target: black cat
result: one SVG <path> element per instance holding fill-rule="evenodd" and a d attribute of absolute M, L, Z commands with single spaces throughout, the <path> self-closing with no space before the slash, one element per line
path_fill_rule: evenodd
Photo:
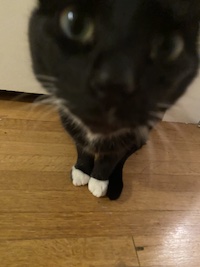
<path fill-rule="evenodd" d="M 72 179 L 75 186 L 87 185 L 93 196 L 101 197 L 107 194 L 110 199 L 115 199 L 119 197 L 123 188 L 122 173 L 123 165 L 128 157 L 146 142 L 149 132 L 156 122 L 161 119 L 164 113 L 185 91 L 197 73 L 198 67 L 198 41 L 200 0 L 104 0 L 40 0 L 38 6 L 31 16 L 29 31 L 30 44 L 33 63 L 33 68 L 37 78 L 54 98 L 59 110 L 61 119 L 64 126 L 74 139 L 77 147 L 78 157 L 76 164 L 72 169 Z"/>

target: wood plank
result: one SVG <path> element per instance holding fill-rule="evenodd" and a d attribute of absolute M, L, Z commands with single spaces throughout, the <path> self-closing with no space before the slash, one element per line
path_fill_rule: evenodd
<path fill-rule="evenodd" d="M 135 267 L 139 266 L 134 248 L 133 242 L 131 237 L 123 237 L 109 238 L 105 237 L 97 238 L 79 238 L 73 239 L 67 238 L 63 239 L 43 240 L 31 240 L 7 242 L 0 242 L 0 254 L 1 266 L 24 267 L 47 267 L 45 266 L 54 267 L 64 267 L 68 266 L 73 267 L 122 267 L 124 266 Z"/>
<path fill-rule="evenodd" d="M 166 162 L 175 162 L 173 161 L 180 162 L 200 162 L 200 144 L 192 144 L 183 147 L 182 144 L 175 143 L 173 147 L 174 151 L 169 147 L 159 144 L 155 144 L 151 150 L 148 145 L 139 151 L 134 154 L 131 159 L 132 161 L 161 162 L 165 161 Z M 27 154 L 27 150 L 29 154 L 42 153 L 39 151 L 44 151 L 44 155 L 46 155 L 45 152 L 48 148 L 48 154 L 53 154 L 57 153 L 61 155 L 63 150 L 68 146 L 68 150 L 72 150 L 74 154 L 74 143 L 70 140 L 65 137 L 61 133 L 60 137 L 64 138 L 60 144 L 55 143 L 51 143 L 47 147 L 47 143 L 38 142 L 34 143 L 30 141 L 26 142 L 26 146 L 23 145 L 24 141 L 23 140 L 19 141 L 6 141 L 4 136 L 4 141 L 1 145 L 0 153 L 5 154 L 9 153 L 10 154 Z M 4 131 L 4 135 L 8 136 L 9 134 L 7 131 L 6 135 Z M 47 138 L 47 132 L 46 135 Z"/>
<path fill-rule="evenodd" d="M 76 190 L 72 185 L 69 174 L 71 165 L 68 165 L 64 171 L 58 171 L 52 172 L 45 171 L 41 172 L 35 171 L 15 171 L 2 170 L 0 177 L 1 190 L 20 190 L 39 191 L 57 191 Z M 200 180 L 198 175 L 191 176 L 187 175 L 182 176 L 180 175 L 175 175 L 167 176 L 169 175 L 137 174 L 129 174 L 129 170 L 127 168 L 124 173 L 124 187 L 125 187 L 122 198 L 124 197 L 132 191 L 134 199 L 135 192 L 145 192 L 149 191 L 156 192 L 154 191 L 167 192 L 184 192 L 191 192 L 198 193 L 200 190 Z M 78 188 L 79 194 L 82 190 L 82 188 Z"/>
<path fill-rule="evenodd" d="M 32 145 L 32 152 L 26 155 L 14 154 L 8 150 L 6 154 L 0 154 L 0 170 L 11 170 L 50 171 L 62 171 L 67 170 L 65 166 L 69 164 L 69 159 L 76 158 L 75 150 L 74 146 L 70 144 L 70 145 L 67 149 L 65 145 L 63 145 L 63 151 L 66 150 L 66 156 L 58 155 L 54 156 L 53 145 L 49 150 L 49 155 L 38 155 L 36 149 Z M 200 165 L 198 161 L 194 158 L 194 163 L 188 156 L 188 161 L 181 162 L 174 162 L 172 158 L 170 161 L 142 161 L 142 157 L 139 161 L 135 159 L 135 156 L 132 156 L 127 162 L 125 171 L 128 170 L 129 175 L 138 174 L 165 175 L 200 175 Z M 70 169 L 74 162 L 72 161 L 70 161 L 71 164 Z M 27 148 L 21 148 L 25 150 Z M 20 146 L 18 146 L 20 151 Z M 51 149 L 53 150 L 51 154 Z"/>
<path fill-rule="evenodd" d="M 26 144 L 27 143 L 38 144 L 42 143 L 47 144 L 62 144 L 64 145 L 72 143 L 69 137 L 65 131 L 61 128 L 60 131 L 55 132 L 49 131 L 39 131 L 35 130 L 35 131 L 28 130 L 24 131 L 23 129 L 7 129 L 2 127 L 1 129 L 0 127 L 0 139 L 1 143 L 6 142 L 23 142 L 25 146 Z"/>
<path fill-rule="evenodd" d="M 37 172 L 46 171 L 50 171 L 48 172 L 55 171 L 66 171 L 66 175 L 68 173 L 75 162 L 75 156 L 70 153 L 69 153 L 67 157 L 61 156 L 53 156 L 53 154 L 49 156 L 38 155 L 37 153 L 29 155 L 12 155 L 8 153 L 6 154 L 0 154 L 0 171 L 39 171 Z"/>
<path fill-rule="evenodd" d="M 93 197 L 86 187 L 82 188 L 72 188 L 71 186 L 68 192 L 66 186 L 66 191 L 43 191 L 39 192 L 23 191 L 0 191 L 0 212 L 6 212 L 7 209 L 11 212 L 51 212 L 66 212 L 77 211 L 81 209 L 86 212 L 95 210 L 98 211 L 103 211 L 107 209 L 111 212 L 114 212 L 122 210 L 132 212 L 139 210 L 157 210 L 188 211 L 186 210 L 198 211 L 199 207 L 200 197 L 199 193 L 194 194 L 193 192 L 172 193 L 168 192 L 135 192 L 131 193 L 130 191 L 123 195 L 117 203 L 111 202 L 107 199 L 101 199 L 101 201 Z M 74 206 L 70 204 L 75 202 Z M 13 200 L 18 199 L 18 202 Z"/>
<path fill-rule="evenodd" d="M 74 186 L 73 188 L 70 178 L 69 180 L 69 173 L 66 173 L 66 169 L 64 172 L 48 172 L 26 171 L 1 171 L 0 180 L 0 187 L 2 191 L 12 190 L 21 191 L 59 191 L 74 190 Z"/>
<path fill-rule="evenodd" d="M 11 101 L 0 100 L 0 118 L 9 118 L 18 119 L 33 120 L 44 121 L 42 120 L 54 121 L 58 121 L 58 115 L 56 111 L 56 108 L 52 105 L 47 104 L 45 105 L 39 102 L 40 98 L 42 102 L 42 97 L 38 95 L 38 102 L 37 99 L 32 103 L 25 102 Z"/>
<path fill-rule="evenodd" d="M 44 107 L 40 108 L 39 106 L 29 105 L 31 104 L 27 105 L 26 105 L 20 110 L 14 108 L 10 109 L 8 106 L 7 108 L 0 106 L 0 119 L 23 119 L 28 120 L 47 121 L 54 121 L 54 122 L 58 120 L 58 115 L 52 107 L 47 105 L 44 109 Z M 1 102 L 0 104 L 1 106 Z M 8 110 L 9 108 L 9 112 Z"/>
<path fill-rule="evenodd" d="M 7 209 L 4 213 L 0 213 L 0 240 L 16 240 L 47 239 L 71 237 L 100 237 L 105 236 L 109 237 L 124 236 L 149 236 L 153 238 L 154 235 L 164 236 L 175 228 L 184 228 L 187 233 L 191 233 L 200 236 L 200 211 L 144 211 L 126 212 L 122 211 L 118 212 L 112 212 L 105 207 L 103 211 L 99 212 L 95 210 L 89 212 L 81 211 L 82 206 L 79 211 L 73 210 L 73 206 L 77 202 L 75 197 L 74 202 L 68 203 L 63 203 L 63 205 L 71 205 L 71 211 L 58 213 L 53 210 L 45 213 L 33 213 L 30 208 L 30 212 L 24 213 L 17 211 L 13 213 Z M 38 205 L 43 206 L 42 198 L 41 201 Z M 100 202 L 98 206 L 103 206 Z M 51 201 L 48 205 L 52 205 Z M 137 243 L 137 247 L 141 244 Z"/>
<path fill-rule="evenodd" d="M 34 132 L 41 131 L 59 132 L 62 131 L 63 133 L 63 128 L 60 122 L 61 121 L 50 121 L 46 120 L 42 121 L 36 120 L 23 119 L 5 118 L 1 118 L 0 121 L 0 128 L 3 129 L 12 129 L 24 131 L 36 131 Z"/>
<path fill-rule="evenodd" d="M 151 134 L 152 140 L 154 142 L 165 142 L 169 143 L 173 142 L 192 143 L 200 143 L 199 134 L 200 129 L 195 125 L 189 124 L 191 125 L 180 123 L 175 123 L 163 122 L 158 124 Z"/>
<path fill-rule="evenodd" d="M 159 236 L 154 235 L 152 236 L 139 236 L 134 238 L 137 247 L 142 248 L 137 252 L 139 256 L 141 266 L 145 267 L 150 266 L 161 266 L 165 267 L 172 266 L 182 267 L 195 266 L 200 266 L 199 248 L 200 244 L 200 236 L 196 234 L 196 231 L 192 231 L 192 229 L 188 232 L 188 228 L 178 226 L 174 226 L 169 232 L 166 232 Z"/>
<path fill-rule="evenodd" d="M 74 144 L 66 144 L 66 146 L 63 144 L 53 144 L 33 143 L 27 143 L 24 146 L 24 142 L 22 142 L 4 141 L 1 145 L 0 152 L 0 154 L 7 155 L 17 155 L 36 155 L 51 156 L 53 155 L 54 157 L 59 156 L 65 156 L 67 159 L 67 156 L 69 152 L 69 150 L 74 152 L 75 151 Z"/>
<path fill-rule="evenodd" d="M 168 161 L 185 162 L 191 162 L 191 161 L 195 162 L 199 162 L 200 160 L 200 144 L 196 143 L 190 143 L 185 142 L 184 145 L 180 142 L 156 142 L 154 143 L 151 139 L 142 149 L 136 152 L 133 159 L 139 160 L 152 161 L 165 161 L 170 162 Z M 199 129 L 199 133 L 200 135 L 200 131 Z"/>
<path fill-rule="evenodd" d="M 199 192 L 200 190 L 200 180 L 198 175 L 168 175 L 160 174 L 162 175 L 152 174 L 134 174 L 130 173 L 129 169 L 127 167 L 124 172 L 124 181 L 125 191 L 129 190 L 133 192 L 145 191 L 150 191 L 157 192 L 155 191 L 164 192 Z"/>
<path fill-rule="evenodd" d="M 171 161 L 145 161 L 139 160 L 141 161 L 134 160 L 135 155 L 132 158 L 127 161 L 126 167 L 128 170 L 129 174 L 140 174 L 163 175 L 193 175 L 200 175 L 200 165 L 198 161 L 196 163 L 196 158 L 192 159 L 191 160 L 188 156 L 188 161 L 182 162 L 183 161 L 177 162 L 176 162 L 171 159 Z M 191 161 L 194 160 L 194 162 Z"/>

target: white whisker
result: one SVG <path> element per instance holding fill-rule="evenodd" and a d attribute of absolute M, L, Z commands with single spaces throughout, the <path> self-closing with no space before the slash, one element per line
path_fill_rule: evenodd
<path fill-rule="evenodd" d="M 148 140 L 146 148 L 148 154 L 148 158 L 152 160 L 157 160 L 157 154 L 155 150 L 155 145 L 152 139 L 151 139 L 149 140 Z"/>
<path fill-rule="evenodd" d="M 145 141 L 145 143 L 148 138 L 149 132 L 149 130 L 148 126 L 144 125 L 142 126 L 140 126 L 135 129 L 135 131 L 136 141 L 139 146 Z"/>
<path fill-rule="evenodd" d="M 54 83 L 52 82 L 45 82 L 41 81 L 41 84 L 45 87 L 55 87 Z"/>
<path fill-rule="evenodd" d="M 158 109 L 167 109 L 171 107 L 171 105 L 166 103 L 158 103 L 157 106 Z"/>
<path fill-rule="evenodd" d="M 32 104 L 30 110 L 29 108 L 28 112 L 26 116 L 26 119 L 28 119 L 30 115 L 34 112 L 35 112 L 36 109 L 44 103 L 45 105 L 47 101 L 48 100 L 45 98 L 43 98 L 47 96 L 39 96 L 39 97 L 35 99 L 35 100 Z"/>
<path fill-rule="evenodd" d="M 185 145 L 189 146 L 188 145 L 188 140 L 184 134 L 183 130 L 182 132 L 181 130 L 178 126 L 178 124 L 172 122 L 168 122 L 170 125 L 172 127 L 177 131 L 180 136 L 180 138 L 181 136 L 184 141 L 185 141 Z M 188 150 L 189 152 L 189 149 Z"/>
<path fill-rule="evenodd" d="M 149 127 L 154 128 L 157 123 L 157 122 L 153 120 L 149 120 L 147 123 L 147 124 Z"/>
<path fill-rule="evenodd" d="M 57 88 L 53 86 L 49 87 L 45 86 L 42 87 L 46 88 L 44 89 L 48 91 L 46 92 L 56 93 L 57 92 Z"/>
<path fill-rule="evenodd" d="M 20 94 L 16 96 L 11 98 L 12 101 L 18 101 L 22 100 L 22 99 L 27 97 L 29 94 L 27 93 L 20 93 Z"/>
<path fill-rule="evenodd" d="M 166 152 L 170 150 L 170 153 L 174 155 L 174 158 L 175 156 L 178 160 L 180 158 L 180 154 L 178 154 L 176 150 L 174 148 L 173 144 L 172 144 L 170 139 L 168 137 L 166 133 L 163 129 L 162 125 L 162 124 L 158 126 L 160 127 L 155 127 L 155 129 L 157 133 L 160 138 L 161 145 L 162 143 L 164 147 L 163 152 L 164 154 L 165 152 L 166 157 L 169 157 L 169 154 Z"/>
<path fill-rule="evenodd" d="M 48 103 L 49 104 L 51 100 L 52 96 L 50 95 L 42 95 L 38 97 L 33 101 L 33 103 L 32 104 L 36 106 L 41 105 L 39 104 L 44 104 Z"/>
<path fill-rule="evenodd" d="M 52 114 L 54 115 L 57 110 L 55 106 L 47 106 L 45 111 L 44 109 L 43 112 L 38 113 L 38 118 L 39 116 L 40 120 L 37 120 L 37 121 L 34 125 L 33 129 L 36 130 L 37 126 L 38 128 L 39 126 L 44 120 L 46 118 L 51 114 Z"/>
<path fill-rule="evenodd" d="M 51 100 L 51 104 L 52 104 L 57 107 L 63 109 L 61 108 L 65 108 L 67 102 L 63 99 L 52 97 Z"/>
<path fill-rule="evenodd" d="M 150 111 L 149 113 L 153 118 L 157 119 L 162 120 L 164 115 L 164 112 L 162 112 Z"/>
<path fill-rule="evenodd" d="M 38 74 L 36 75 L 37 79 L 44 81 L 51 82 L 56 82 L 58 79 L 56 77 L 45 75 Z"/>

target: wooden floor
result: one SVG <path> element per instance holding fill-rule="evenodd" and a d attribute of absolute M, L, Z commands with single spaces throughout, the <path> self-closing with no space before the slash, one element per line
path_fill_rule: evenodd
<path fill-rule="evenodd" d="M 138 267 L 200 267 L 200 130 L 196 125 L 171 124 L 163 123 L 154 130 L 147 145 L 128 160 L 124 172 L 125 189 L 120 200 L 112 202 L 107 199 L 96 199 L 88 192 L 87 187 L 76 188 L 71 184 L 69 176 L 70 169 L 76 158 L 75 150 L 72 142 L 62 128 L 56 113 L 50 110 L 48 106 L 35 107 L 26 101 L 10 101 L 8 97 L 1 97 L 0 104 L 0 267 Z"/>

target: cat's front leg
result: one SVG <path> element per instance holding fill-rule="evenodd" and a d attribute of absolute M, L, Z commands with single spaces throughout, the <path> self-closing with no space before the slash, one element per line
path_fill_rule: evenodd
<path fill-rule="evenodd" d="M 108 155 L 103 155 L 105 156 L 100 155 L 96 160 L 94 166 L 88 186 L 89 190 L 94 196 L 98 197 L 102 197 L 106 195 L 112 200 L 119 198 L 123 188 L 123 168 L 126 161 L 131 155 L 141 147 L 134 144 L 132 144 L 132 146 L 125 151 L 120 153 Z"/>
<path fill-rule="evenodd" d="M 72 167 L 72 181 L 75 186 L 82 186 L 87 185 L 90 179 L 90 176 L 93 169 L 94 163 L 94 155 L 90 154 L 82 149 L 81 147 L 77 145 L 77 161 L 75 165 L 75 166 Z"/>
<path fill-rule="evenodd" d="M 102 197 L 106 195 L 107 193 L 108 188 L 109 184 L 109 178 L 113 171 L 117 165 L 120 159 L 119 155 L 111 154 L 113 155 L 100 155 L 96 158 L 93 171 L 92 172 L 91 177 L 88 184 L 88 188 L 91 193 L 95 196 L 98 197 Z"/>

